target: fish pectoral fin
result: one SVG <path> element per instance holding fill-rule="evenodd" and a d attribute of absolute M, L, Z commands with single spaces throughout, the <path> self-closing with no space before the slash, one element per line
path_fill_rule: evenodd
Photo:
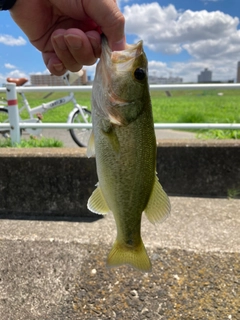
<path fill-rule="evenodd" d="M 117 153 L 119 153 L 120 149 L 120 144 L 117 136 L 114 130 L 111 130 L 113 131 L 108 134 L 109 142 L 113 150 Z"/>
<path fill-rule="evenodd" d="M 87 204 L 87 208 L 91 211 L 97 214 L 101 214 L 102 215 L 106 214 L 110 212 L 110 210 L 105 200 L 100 187 L 98 185 L 97 187 L 93 192 L 89 199 Z"/>
<path fill-rule="evenodd" d="M 119 126 L 123 125 L 122 124 L 121 120 L 114 116 L 110 114 L 109 115 L 109 119 L 112 124 Z"/>
<path fill-rule="evenodd" d="M 87 149 L 87 157 L 89 158 L 95 155 L 95 143 L 93 131 L 92 131 L 90 136 L 89 139 Z"/>
<path fill-rule="evenodd" d="M 169 216 L 171 207 L 169 199 L 158 180 L 157 176 L 155 176 L 155 180 L 152 192 L 148 203 L 144 211 L 149 221 L 154 224 L 158 222 L 162 222 L 163 221 Z"/>
<path fill-rule="evenodd" d="M 152 266 L 149 258 L 143 243 L 141 238 L 141 240 L 140 244 L 136 247 L 129 247 L 123 244 L 121 244 L 116 238 L 116 240 L 108 256 L 107 262 L 107 266 L 109 267 L 113 267 L 125 264 L 131 265 L 133 267 L 139 270 L 144 272 L 148 272 L 151 271 Z"/>

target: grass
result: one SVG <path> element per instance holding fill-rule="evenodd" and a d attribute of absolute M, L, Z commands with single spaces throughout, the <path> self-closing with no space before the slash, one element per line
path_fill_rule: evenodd
<path fill-rule="evenodd" d="M 173 92 L 173 97 L 166 97 L 163 92 L 161 97 L 160 92 L 152 92 L 152 99 L 154 118 L 154 122 L 172 122 L 179 123 L 187 121 L 193 123 L 198 122 L 202 123 L 209 122 L 215 123 L 219 122 L 225 123 L 240 120 L 240 94 L 232 95 L 227 95 L 227 91 L 223 96 L 218 96 L 216 91 L 214 95 L 212 91 L 208 94 L 204 93 L 187 91 L 188 92 Z"/>
<path fill-rule="evenodd" d="M 208 130 L 204 131 L 202 130 L 198 135 L 197 137 L 201 139 L 221 139 L 219 140 L 226 139 L 240 139 L 240 130 Z"/>
<path fill-rule="evenodd" d="M 63 147 L 63 142 L 54 138 L 46 138 L 44 137 L 38 138 L 31 136 L 30 135 L 30 139 L 22 139 L 20 143 L 15 145 L 14 147 L 19 148 L 36 148 L 34 147 L 41 148 L 46 148 L 59 147 Z M 4 148 L 13 147 L 11 141 L 11 139 L 3 139 L 5 140 L 0 140 L 0 148 Z"/>
<path fill-rule="evenodd" d="M 175 91 L 171 91 L 172 97 L 167 97 L 164 91 L 152 91 L 151 95 L 153 110 L 154 122 L 159 123 L 240 123 L 240 92 L 237 90 L 223 90 L 223 96 L 218 96 L 218 90 L 188 90 L 184 91 L 179 90 Z M 66 122 L 69 114 L 73 107 L 72 102 L 48 111 L 43 116 L 43 122 Z M 234 130 L 219 130 L 201 131 L 197 130 L 196 132 L 201 134 L 201 137 L 222 139 L 224 138 L 239 139 L 240 131 Z M 38 92 L 40 93 L 30 93 L 26 94 L 28 100 L 31 107 L 62 97 L 68 93 L 54 93 L 47 99 L 43 99 L 44 93 Z M 91 92 L 76 92 L 75 97 L 79 104 L 84 105 L 91 109 Z M 28 114 L 26 112 L 21 114 L 22 118 L 27 118 Z M 19 99 L 19 105 L 21 105 L 21 99 Z"/>
<path fill-rule="evenodd" d="M 154 122 L 179 123 L 240 123 L 240 95 L 238 91 L 234 90 L 229 90 L 223 91 L 224 95 L 219 97 L 216 90 L 209 91 L 185 91 L 187 92 L 176 91 L 172 92 L 173 96 L 168 98 L 163 92 L 152 92 L 152 102 L 153 106 Z M 190 130 L 198 133 L 199 138 L 212 139 L 240 139 L 240 130 Z"/>
<path fill-rule="evenodd" d="M 228 198 L 231 199 L 239 199 L 240 197 L 240 187 L 238 188 L 228 189 Z"/>

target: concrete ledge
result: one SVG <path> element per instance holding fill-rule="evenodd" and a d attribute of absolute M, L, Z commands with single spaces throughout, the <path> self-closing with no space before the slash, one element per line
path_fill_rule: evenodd
<path fill-rule="evenodd" d="M 0 149 L 0 217 L 5 217 L 30 215 L 37 218 L 42 215 L 52 217 L 53 215 L 68 219 L 70 217 L 97 217 L 86 209 L 86 203 L 96 184 L 97 178 L 94 158 L 88 159 L 85 155 L 86 149 L 52 149 L 16 149 Z M 160 181 L 167 193 L 171 195 L 217 197 L 227 197 L 229 190 L 240 190 L 240 141 L 167 141 L 158 141 L 157 168 Z"/>
<path fill-rule="evenodd" d="M 158 142 L 157 167 L 159 178 L 164 188 L 170 195 L 199 196 L 210 197 L 208 196 L 221 197 L 227 197 L 230 191 L 234 192 L 236 191 L 240 192 L 240 141 L 228 140 L 192 140 L 190 141 L 170 141 Z"/>
<path fill-rule="evenodd" d="M 87 159 L 85 156 L 85 149 L 62 149 L 58 148 L 44 149 L 39 149 L 10 149 L 0 150 L 0 215 L 8 217 L 16 215 L 29 215 L 38 217 L 42 215 L 50 217 L 54 215 L 63 218 L 82 216 L 97 217 L 88 211 L 86 207 L 87 200 L 94 189 L 97 182 L 97 178 L 95 166 L 95 159 Z"/>

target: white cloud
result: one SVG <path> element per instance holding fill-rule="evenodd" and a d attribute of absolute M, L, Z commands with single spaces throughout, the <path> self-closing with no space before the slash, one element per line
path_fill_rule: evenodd
<path fill-rule="evenodd" d="M 204 2 L 205 5 L 209 3 L 210 2 L 220 2 L 224 0 L 202 0 L 200 1 Z"/>
<path fill-rule="evenodd" d="M 166 66 L 171 69 L 174 66 L 180 68 L 183 73 L 177 75 L 181 76 L 186 80 L 187 68 L 195 66 L 203 68 L 208 67 L 212 70 L 214 78 L 221 75 L 223 71 L 226 72 L 223 79 L 235 77 L 236 62 L 240 59 L 240 29 L 238 31 L 239 19 L 219 11 L 209 12 L 205 10 L 199 11 L 185 10 L 187 11 L 179 11 L 171 4 L 166 7 L 162 7 L 156 2 L 146 4 L 136 4 L 124 7 L 124 13 L 126 21 L 126 33 L 136 35 L 136 41 L 140 39 L 144 40 L 144 45 L 153 51 L 168 55 L 172 54 L 173 60 L 178 60 L 177 55 L 182 52 L 186 51 L 191 57 L 189 61 L 184 64 L 186 68 L 181 68 L 182 64 L 173 64 Z M 227 63 L 228 67 L 222 68 L 221 65 L 226 65 Z M 165 72 L 171 72 L 167 68 Z"/>
<path fill-rule="evenodd" d="M 198 60 L 190 60 L 186 62 L 172 62 L 164 65 L 162 62 L 162 64 L 158 61 L 149 61 L 149 74 L 154 75 L 158 77 L 167 77 L 171 76 L 176 77 L 183 77 L 185 82 L 197 82 L 197 76 L 203 69 L 207 68 L 213 71 L 213 80 L 223 80 L 227 81 L 232 79 L 236 77 L 236 72 L 237 62 L 230 64 L 224 64 L 223 65 L 221 61 L 217 61 L 213 66 L 212 60 L 206 60 L 202 61 Z"/>
<path fill-rule="evenodd" d="M 148 62 L 148 71 L 149 75 L 153 76 L 162 77 L 168 77 L 171 71 L 168 67 L 167 64 L 159 61 L 158 61 L 153 60 Z"/>
<path fill-rule="evenodd" d="M 5 44 L 3 45 L 14 46 L 22 46 L 27 44 L 27 41 L 25 39 L 20 36 L 17 38 L 12 37 L 14 36 L 4 34 L 0 34 L 0 43 Z"/>
<path fill-rule="evenodd" d="M 48 69 L 43 70 L 45 71 L 40 71 L 32 73 L 30 74 L 39 75 L 49 75 L 50 73 Z"/>
<path fill-rule="evenodd" d="M 144 40 L 145 45 L 149 47 L 152 50 L 159 52 L 177 54 L 183 50 L 183 44 L 188 43 L 195 43 L 204 40 L 212 40 L 221 39 L 229 37 L 232 33 L 236 33 L 237 27 L 239 23 L 239 19 L 230 16 L 219 11 L 213 12 L 209 12 L 205 10 L 196 12 L 189 10 L 183 12 L 177 11 L 173 5 L 162 7 L 157 3 L 152 3 L 140 5 L 136 4 L 131 6 L 126 6 L 124 9 L 124 13 L 126 20 L 126 33 L 135 34 L 140 38 Z M 138 18 L 136 21 L 136 15 Z"/>
<path fill-rule="evenodd" d="M 9 63 L 5 63 L 4 66 L 4 67 L 8 69 L 13 69 L 17 67 Z"/>
<path fill-rule="evenodd" d="M 18 78 L 22 78 L 20 77 L 25 78 L 29 78 L 29 77 L 26 73 L 21 71 L 17 69 L 16 69 L 14 70 L 13 70 L 7 74 L 7 77 Z"/>
<path fill-rule="evenodd" d="M 6 82 L 5 78 L 6 79 L 3 74 L 0 73 L 0 87 L 2 87 L 2 85 Z M 0 99 L 3 95 L 4 96 L 1 92 L 0 95 Z"/>

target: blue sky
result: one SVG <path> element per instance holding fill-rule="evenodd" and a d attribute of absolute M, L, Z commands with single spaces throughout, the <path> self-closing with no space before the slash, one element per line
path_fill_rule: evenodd
<path fill-rule="evenodd" d="M 119 0 L 118 3 L 126 18 L 126 28 L 127 42 L 132 43 L 143 38 L 145 50 L 149 61 L 149 73 L 160 77 L 179 76 L 186 82 L 195 82 L 200 71 L 207 67 L 213 72 L 213 80 L 227 80 L 236 78 L 236 68 L 237 62 L 240 58 L 240 0 L 174 0 L 170 1 L 164 0 L 159 1 L 135 0 Z M 9 12 L 1 12 L 0 27 L 0 85 L 5 82 L 7 76 L 19 77 L 23 76 L 28 77 L 32 73 L 43 73 L 47 72 L 40 53 L 29 42 L 25 35 L 11 19 Z M 95 66 L 87 67 L 89 76 L 94 74 Z"/>

